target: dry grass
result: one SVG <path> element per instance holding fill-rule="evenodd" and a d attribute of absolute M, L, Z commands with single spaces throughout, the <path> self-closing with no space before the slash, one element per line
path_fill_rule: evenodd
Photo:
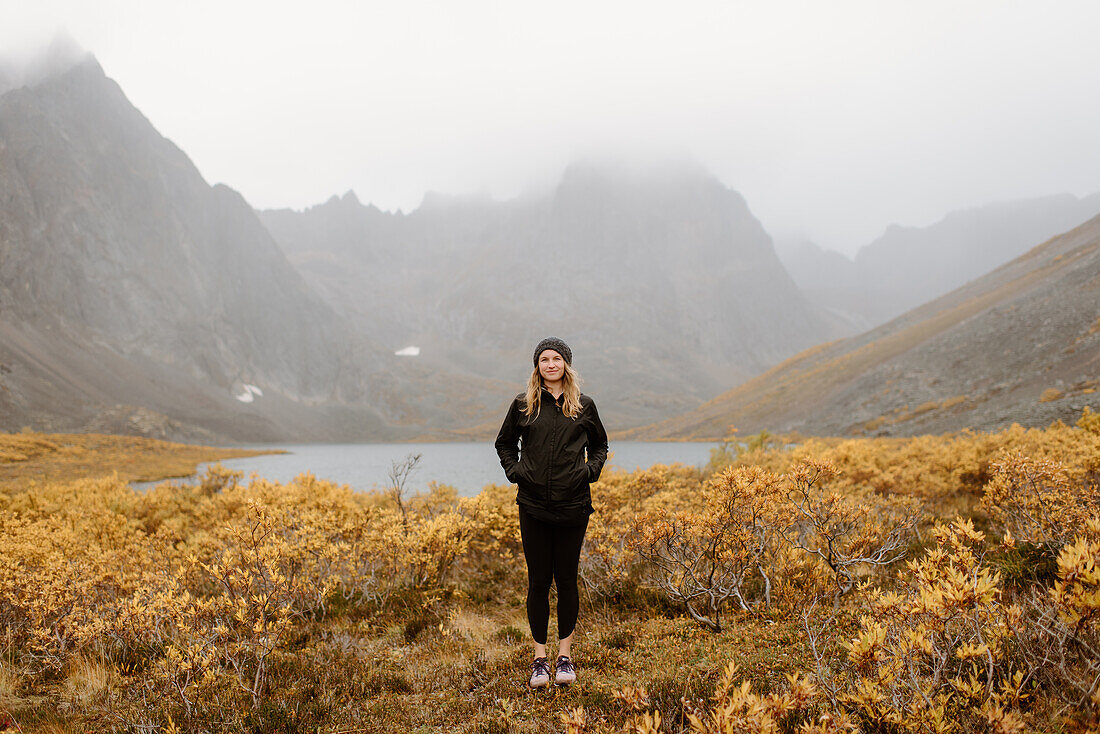
<path fill-rule="evenodd" d="M 201 463 L 274 452 L 210 447 L 168 442 L 147 438 L 98 434 L 51 434 L 21 432 L 17 433 L 0 433 L 0 491 L 25 487 L 30 483 L 64 482 L 116 473 L 125 481 L 150 481 L 191 475 Z"/>
<path fill-rule="evenodd" d="M 705 633 L 691 619 L 622 614 L 611 615 L 583 608 L 572 651 L 582 680 L 576 685 L 533 692 L 526 687 L 532 650 L 529 640 L 501 641 L 500 631 L 512 629 L 522 617 L 522 609 L 481 607 L 458 609 L 442 628 L 427 629 L 415 643 L 408 644 L 396 628 L 369 636 L 348 627 L 348 637 L 360 636 L 355 646 L 370 663 L 361 683 L 363 698 L 342 703 L 350 724 L 368 731 L 402 731 L 539 734 L 562 731 L 559 716 L 580 705 L 592 716 L 614 723 L 624 722 L 628 713 L 613 691 L 627 685 L 645 684 L 653 703 L 667 719 L 683 725 L 681 698 L 708 698 L 713 692 L 718 673 L 730 660 L 737 660 L 756 690 L 780 687 L 785 674 L 812 666 L 812 658 L 797 621 L 741 617 L 720 634 Z M 301 655 L 295 665 L 308 669 L 329 655 L 317 648 L 315 662 Z M 551 656 L 557 649 L 553 633 L 548 645 Z"/>
<path fill-rule="evenodd" d="M 62 698 L 77 706 L 86 706 L 101 700 L 105 695 L 112 681 L 112 670 L 110 666 L 93 658 L 85 656 L 78 656 L 67 665 L 65 677 L 61 684 L 62 692 Z"/>
<path fill-rule="evenodd" d="M 20 681 L 18 676 L 14 671 L 10 670 L 5 662 L 0 661 L 0 708 L 7 706 L 18 697 L 20 689 Z"/>

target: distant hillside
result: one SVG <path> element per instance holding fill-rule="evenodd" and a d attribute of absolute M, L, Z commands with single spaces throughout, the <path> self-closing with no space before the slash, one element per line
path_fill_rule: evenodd
<path fill-rule="evenodd" d="M 763 429 L 834 435 L 913 435 L 969 428 L 990 429 L 1011 424 L 1044 425 L 1056 419 L 1074 419 L 1085 404 L 1100 409 L 1100 220 L 1099 216 L 1036 247 L 995 271 L 865 334 L 812 348 L 682 416 L 627 433 L 627 437 L 722 437 L 733 424 L 744 434 Z"/>
<path fill-rule="evenodd" d="M 429 195 L 412 214 L 388 213 L 360 204 L 352 193 L 304 211 L 261 211 L 262 219 L 291 260 L 339 313 L 347 315 L 363 333 L 395 350 L 418 345 L 420 362 L 504 380 L 518 387 L 530 369 L 530 351 L 540 338 L 554 333 L 570 342 L 587 390 L 600 397 L 612 424 L 627 426 L 688 410 L 738 380 L 754 375 L 803 348 L 841 333 L 840 321 L 824 316 L 806 302 L 778 261 L 769 238 L 740 195 L 689 163 L 642 169 L 604 163 L 580 163 L 569 167 L 553 191 L 509 201 Z"/>
<path fill-rule="evenodd" d="M 1100 213 L 1100 193 L 1080 199 L 1068 194 L 997 203 L 951 213 L 929 227 L 889 227 L 884 234 L 860 250 L 853 260 L 803 240 L 777 241 L 777 252 L 794 280 L 811 301 L 866 329 L 875 326 L 948 292 L 1021 255 L 1037 243 L 1079 225 Z"/>
<path fill-rule="evenodd" d="M 208 186 L 184 153 L 159 134 L 91 57 L 68 70 L 0 95 L 0 383 L 0 429 L 98 430 L 197 440 L 271 440 L 398 436 L 425 430 L 423 386 L 435 377 L 394 368 L 398 360 L 360 336 L 301 278 L 241 196 L 224 185 Z M 466 380 L 461 395 L 435 395 L 432 410 L 449 410 L 461 422 L 488 415 L 456 407 L 484 394 L 485 384 Z"/>

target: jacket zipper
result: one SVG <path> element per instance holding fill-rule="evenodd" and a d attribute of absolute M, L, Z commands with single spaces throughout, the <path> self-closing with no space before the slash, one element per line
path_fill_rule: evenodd
<path fill-rule="evenodd" d="M 553 462 L 556 455 L 556 446 L 561 423 L 559 416 L 563 415 L 556 399 L 554 401 L 554 419 L 551 431 L 551 440 L 550 453 L 547 462 L 547 487 L 546 500 L 548 504 L 552 502 L 552 490 Z"/>

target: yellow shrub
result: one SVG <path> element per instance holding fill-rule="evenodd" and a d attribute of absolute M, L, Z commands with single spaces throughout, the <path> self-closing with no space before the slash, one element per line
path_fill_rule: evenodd
<path fill-rule="evenodd" d="M 1090 407 L 1086 406 L 1083 410 L 1082 415 L 1076 423 L 1076 427 L 1093 434 L 1100 434 L 1100 413 L 1094 412 Z"/>
<path fill-rule="evenodd" d="M 765 694 L 754 693 L 749 681 L 739 680 L 739 665 L 731 661 L 722 671 L 710 702 L 682 700 L 684 718 L 692 734 L 770 734 L 791 730 L 795 722 L 802 721 L 797 731 L 807 734 L 835 734 L 860 731 L 845 713 L 824 713 L 812 720 L 811 713 L 816 706 L 819 693 L 812 680 L 799 674 L 787 674 L 784 690 Z M 663 730 L 660 711 L 649 711 L 651 704 L 645 688 L 627 686 L 614 691 L 613 696 L 630 712 L 622 728 L 612 730 L 601 722 L 590 719 L 582 706 L 559 715 L 569 733 L 589 732 L 597 734 L 614 731 L 635 734 L 656 734 Z"/>
<path fill-rule="evenodd" d="M 1100 618 L 1100 522 L 1093 517 L 1089 520 L 1087 535 L 1080 535 L 1062 549 L 1058 557 L 1058 580 L 1049 594 L 1058 606 L 1061 619 L 1079 634 L 1089 631 L 1094 631 Z"/>
<path fill-rule="evenodd" d="M 842 644 L 847 652 L 847 664 L 839 667 L 819 657 L 819 675 L 831 699 L 871 721 L 885 722 L 903 731 L 957 732 L 962 721 L 983 715 L 983 705 L 1016 706 L 1023 696 L 1023 676 L 1009 669 L 1004 659 L 1006 643 L 1022 623 L 1021 609 L 1003 603 L 999 576 L 984 563 L 984 535 L 969 521 L 959 520 L 950 525 L 938 525 L 934 532 L 935 545 L 922 558 L 909 562 L 897 589 L 873 591 L 868 612 L 861 619 L 858 635 Z"/>
<path fill-rule="evenodd" d="M 1025 429 L 1017 425 L 992 433 L 962 432 L 937 436 L 919 436 L 911 438 L 860 438 L 856 439 L 808 438 L 793 446 L 742 452 L 736 460 L 737 465 L 756 465 L 777 473 L 787 472 L 800 462 L 813 461 L 828 463 L 836 468 L 838 474 L 830 483 L 840 493 L 872 491 L 884 496 L 901 495 L 924 500 L 939 519 L 946 519 L 972 511 L 986 484 L 993 476 L 993 464 L 1011 449 L 1036 460 L 1060 461 L 1071 477 L 1100 473 L 1100 429 L 1090 430 L 1096 414 L 1086 409 L 1077 429 L 1058 422 L 1045 429 Z"/>
<path fill-rule="evenodd" d="M 780 618 L 831 595 L 843 614 L 863 613 L 836 656 L 806 614 L 818 666 L 813 684 L 803 673 L 760 695 L 728 670 L 712 703 L 686 705 L 682 722 L 696 731 L 850 731 L 854 716 L 902 731 L 1015 730 L 1024 724 L 1017 708 L 1036 693 L 1065 699 L 1067 710 L 1096 709 L 1092 681 L 1100 679 L 1100 660 L 1087 650 L 1100 649 L 1100 531 L 1096 483 L 1100 473 L 1100 418 L 1087 409 L 1076 425 L 897 439 L 806 439 L 784 447 L 764 434 L 730 460 L 734 465 L 708 476 L 693 467 L 659 465 L 635 472 L 608 470 L 593 488 L 594 507 L 580 570 L 589 592 L 615 605 L 619 593 L 641 581 L 662 586 L 704 624 L 720 629 L 731 606 Z M 0 622 L 5 630 L 0 697 L 45 692 L 90 708 L 117 705 L 119 695 L 153 703 L 141 726 L 212 721 L 235 722 L 274 691 L 273 664 L 293 658 L 292 641 L 391 609 L 410 598 L 441 603 L 453 589 L 472 592 L 522 570 L 514 487 L 493 485 L 471 499 L 440 483 L 400 504 L 384 493 L 358 493 L 307 474 L 280 484 L 214 466 L 196 487 L 165 484 L 137 494 L 119 477 L 20 486 L 0 492 Z M 990 546 L 969 520 L 933 529 L 934 546 L 892 581 L 873 569 L 898 557 L 922 501 L 941 515 L 953 507 L 973 509 L 984 489 L 984 511 L 1018 538 L 1063 545 L 1053 588 L 1014 589 L 1011 601 L 985 558 Z M 619 697 L 631 706 L 630 731 L 669 729 L 639 691 Z M 78 454 L 35 434 L 19 434 L 0 451 Z M 601 713 L 577 709 L 562 720 L 573 731 L 606 731 Z M 138 663 L 124 672 L 99 664 L 109 656 Z M 355 617 L 326 618 L 356 605 Z"/>
<path fill-rule="evenodd" d="M 785 487 L 782 477 L 754 467 L 724 470 L 705 484 L 701 508 L 696 511 L 651 510 L 636 517 L 631 535 L 634 548 L 654 569 L 654 583 L 673 600 L 684 604 L 689 614 L 700 624 L 720 632 L 723 609 L 728 600 L 747 610 L 756 601 L 748 595 L 746 585 L 750 575 L 760 573 L 767 581 L 772 555 L 779 546 L 778 528 L 789 523 L 789 509 L 784 501 Z M 768 582 L 762 593 L 764 604 L 769 602 L 770 586 Z"/>
<path fill-rule="evenodd" d="M 1059 461 L 1028 458 L 1017 451 L 1011 451 L 993 464 L 994 477 L 986 486 L 981 506 L 1004 526 L 1013 539 L 1035 543 L 1063 543 L 1082 531 L 1090 518 L 1095 518 L 1100 510 L 1100 495 L 1092 482 L 1077 471 L 1077 476 Z"/>

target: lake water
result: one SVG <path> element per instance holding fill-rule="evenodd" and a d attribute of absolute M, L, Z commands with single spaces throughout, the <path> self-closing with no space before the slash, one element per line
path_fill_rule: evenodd
<path fill-rule="evenodd" d="M 246 448 L 286 450 L 290 452 L 220 461 L 227 468 L 243 471 L 246 481 L 253 472 L 269 480 L 285 483 L 305 472 L 359 490 L 381 489 L 389 485 L 388 476 L 395 462 L 401 462 L 411 455 L 420 454 L 421 458 L 408 480 L 407 487 L 413 492 L 425 489 L 431 480 L 454 486 L 462 496 L 474 496 L 487 484 L 503 484 L 508 483 L 492 444 L 488 442 L 472 443 L 434 443 L 250 445 Z M 716 443 L 678 442 L 611 442 L 608 465 L 630 471 L 660 463 L 666 464 L 679 463 L 695 466 L 705 466 Z M 171 480 L 177 482 L 194 480 L 205 472 L 205 463 L 190 480 Z M 133 484 L 139 488 L 151 486 L 159 482 Z"/>

